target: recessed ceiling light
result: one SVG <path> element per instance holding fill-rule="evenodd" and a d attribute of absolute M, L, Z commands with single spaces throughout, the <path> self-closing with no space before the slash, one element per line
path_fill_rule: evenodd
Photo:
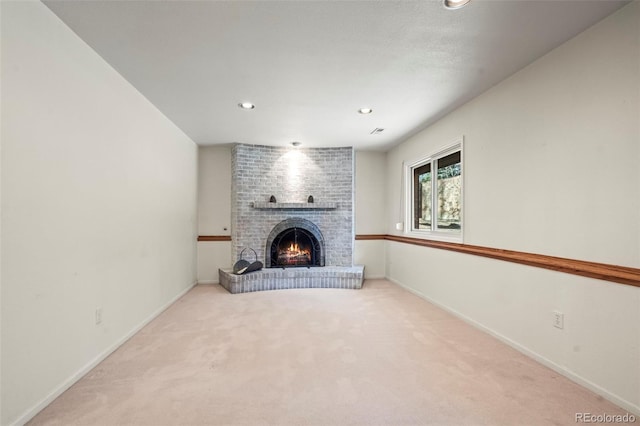
<path fill-rule="evenodd" d="M 256 108 L 255 107 L 255 105 L 249 102 L 243 102 L 238 104 L 238 107 L 248 110 Z"/>
<path fill-rule="evenodd" d="M 291 141 L 291 145 L 295 147 L 297 147 L 301 145 L 301 142 L 297 141 L 293 141 L 292 143 Z"/>
<path fill-rule="evenodd" d="M 358 113 L 363 114 L 371 114 L 373 110 L 370 108 L 360 108 L 359 110 L 358 108 Z"/>
<path fill-rule="evenodd" d="M 443 4 L 446 9 L 455 10 L 455 9 L 459 9 L 463 7 L 468 4 L 471 0 L 443 0 Z"/>

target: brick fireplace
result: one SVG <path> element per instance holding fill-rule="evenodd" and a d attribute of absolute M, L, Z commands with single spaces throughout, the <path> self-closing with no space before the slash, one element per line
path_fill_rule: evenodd
<path fill-rule="evenodd" d="M 266 257 L 266 241 L 273 228 L 284 220 L 291 218 L 303 218 L 315 224 L 324 236 L 326 247 L 326 266 L 351 266 L 353 262 L 354 223 L 353 210 L 354 188 L 354 157 L 352 148 L 335 148 L 307 149 L 237 144 L 232 148 L 232 259 L 236 259 L 244 246 L 254 248 L 263 263 Z M 314 205 L 307 205 L 308 196 L 313 196 Z M 272 194 L 278 202 L 268 203 Z"/>
<path fill-rule="evenodd" d="M 239 144 L 232 147 L 232 233 L 232 258 L 237 260 L 243 248 L 250 247 L 257 252 L 258 260 L 274 270 L 264 269 L 261 274 L 252 273 L 245 276 L 230 275 L 221 270 L 221 282 L 229 291 L 232 284 L 253 281 L 252 290 L 297 287 L 327 287 L 360 288 L 362 281 L 362 267 L 353 266 L 354 222 L 353 210 L 354 198 L 354 156 L 352 147 L 307 149 Z M 290 244 L 274 250 L 272 241 L 277 238 L 286 239 Z M 258 283 L 264 277 L 269 283 Z M 295 231 L 284 232 L 289 228 Z"/>

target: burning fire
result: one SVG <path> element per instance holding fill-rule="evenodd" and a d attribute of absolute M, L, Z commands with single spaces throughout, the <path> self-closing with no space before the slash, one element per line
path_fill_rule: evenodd
<path fill-rule="evenodd" d="M 298 243 L 293 242 L 281 252 L 280 251 L 279 263 L 284 264 L 296 265 L 299 264 L 307 264 L 311 259 L 311 253 L 309 248 L 300 247 Z"/>
<path fill-rule="evenodd" d="M 288 255 L 292 257 L 307 256 L 311 254 L 310 253 L 308 249 L 300 249 L 299 245 L 296 243 L 291 243 L 291 244 L 287 249 L 287 255 Z"/>

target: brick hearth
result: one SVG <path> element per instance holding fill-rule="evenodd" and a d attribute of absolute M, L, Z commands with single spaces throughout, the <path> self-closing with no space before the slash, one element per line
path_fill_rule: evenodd
<path fill-rule="evenodd" d="M 231 270 L 219 270 L 220 284 L 232 294 L 268 290 L 303 288 L 328 288 L 361 289 L 364 275 L 364 266 L 357 265 L 349 267 L 339 267 L 335 266 L 304 268 L 270 268 L 241 275 L 234 275 Z"/>

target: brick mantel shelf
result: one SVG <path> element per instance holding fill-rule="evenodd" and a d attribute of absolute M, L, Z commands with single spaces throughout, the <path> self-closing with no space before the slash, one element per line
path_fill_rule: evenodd
<path fill-rule="evenodd" d="M 254 202 L 250 205 L 255 209 L 284 209 L 307 210 L 311 209 L 322 210 L 332 210 L 337 208 L 337 203 L 333 202 L 318 202 L 310 203 L 304 202 L 300 203 L 296 202 Z"/>

